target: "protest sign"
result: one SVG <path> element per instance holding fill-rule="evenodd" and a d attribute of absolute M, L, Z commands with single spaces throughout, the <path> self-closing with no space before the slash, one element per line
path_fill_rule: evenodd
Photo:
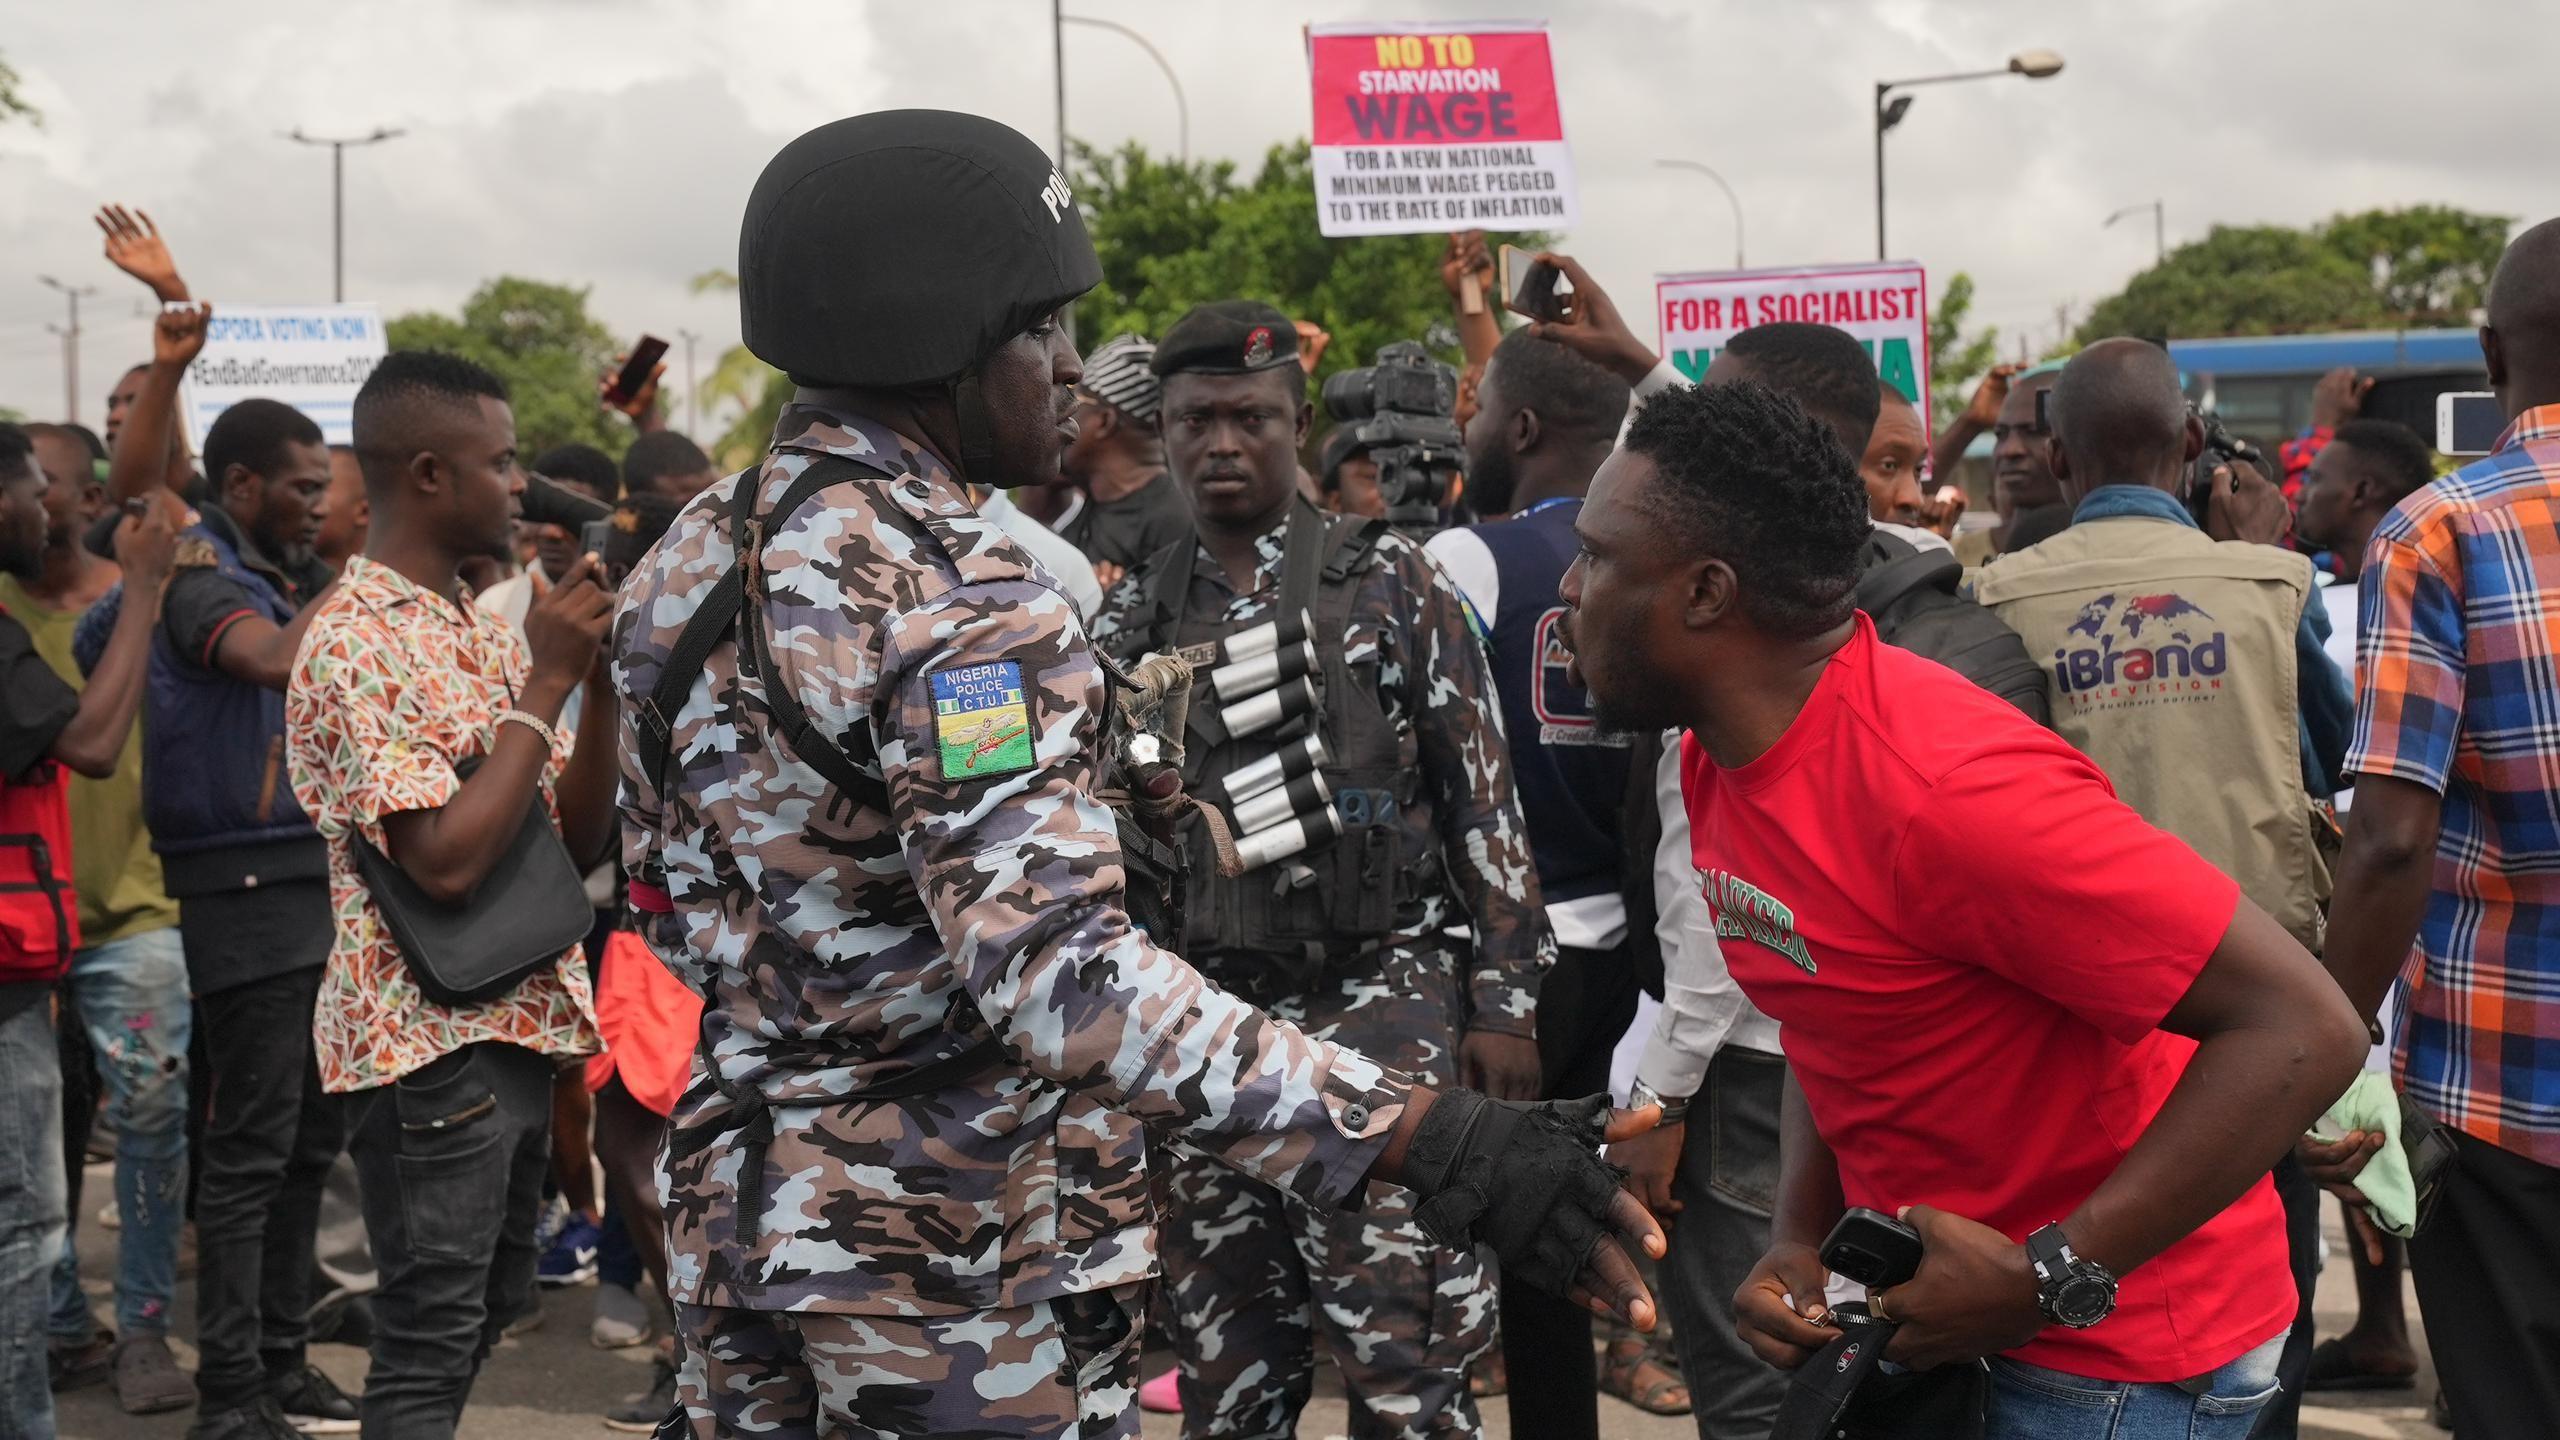
<path fill-rule="evenodd" d="M 232 404 L 251 397 L 271 398 L 295 407 L 318 424 L 330 444 L 352 444 L 351 415 L 355 393 L 387 351 L 385 331 L 375 308 L 369 304 L 290 306 L 227 305 L 215 303 L 204 350 L 185 374 L 181 406 L 191 444 L 200 452 L 211 423 Z"/>
<path fill-rule="evenodd" d="M 1438 26 L 1347 23 L 1312 26 L 1308 35 L 1313 94 L 1313 165 L 1321 233 L 1327 236 L 1443 232 L 1471 228 L 1506 230 L 1571 228 L 1578 214 L 1571 158 L 1564 134 L 1544 22 L 1486 22 Z"/>
<path fill-rule="evenodd" d="M 1926 426 L 1929 364 L 1925 268 L 1915 261 L 1657 275 L 1657 314 L 1662 354 L 1694 383 L 1700 379 L 1717 354 L 1739 331 L 1772 322 L 1804 322 L 1838 327 L 1865 345 L 1882 378 L 1920 408 Z"/>

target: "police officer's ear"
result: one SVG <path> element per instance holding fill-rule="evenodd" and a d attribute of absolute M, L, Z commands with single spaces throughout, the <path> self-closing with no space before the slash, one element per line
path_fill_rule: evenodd
<path fill-rule="evenodd" d="M 1301 452 L 1305 450 L 1311 431 L 1314 406 L 1303 390 L 1299 397 L 1293 441 L 1293 448 Z"/>

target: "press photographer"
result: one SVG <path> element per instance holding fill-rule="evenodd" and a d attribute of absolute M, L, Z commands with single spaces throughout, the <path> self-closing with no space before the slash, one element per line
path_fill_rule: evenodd
<path fill-rule="evenodd" d="M 1464 441 L 1455 417 L 1457 372 L 1433 358 L 1420 342 L 1400 341 L 1381 347 L 1372 366 L 1336 373 L 1324 382 L 1321 393 L 1326 413 L 1345 426 L 1350 451 L 1366 459 L 1375 469 L 1377 491 L 1384 500 L 1386 521 L 1400 531 L 1423 536 L 1439 530 L 1446 521 L 1451 488 L 1465 461 Z"/>

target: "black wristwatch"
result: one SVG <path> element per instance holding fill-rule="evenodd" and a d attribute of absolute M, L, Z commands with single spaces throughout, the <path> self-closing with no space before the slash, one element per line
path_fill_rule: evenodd
<path fill-rule="evenodd" d="M 2048 1320 L 2071 1328 L 2086 1329 L 2108 1318 L 2116 1304 L 2118 1278 L 2102 1265 L 2075 1254 L 2059 1225 L 2049 1224 L 2031 1233 L 2025 1242 L 2027 1256 L 2039 1282 L 2038 1307 Z"/>

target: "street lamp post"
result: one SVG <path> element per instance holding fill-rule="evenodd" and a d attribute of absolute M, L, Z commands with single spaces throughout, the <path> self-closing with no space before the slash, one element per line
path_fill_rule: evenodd
<path fill-rule="evenodd" d="M 378 127 L 368 135 L 351 137 L 325 137 L 309 135 L 297 126 L 286 138 L 309 145 L 325 145 L 332 151 L 333 300 L 344 301 L 343 272 L 343 155 L 346 147 L 372 145 L 397 137 L 406 132 L 396 128 Z"/>
<path fill-rule="evenodd" d="M 1877 259 L 1887 259 L 1885 206 L 1884 140 L 1886 132 L 1900 123 L 1912 102 L 1912 96 L 1891 93 L 1917 86 L 1995 78 L 2015 74 L 2031 80 L 2048 79 L 2062 71 L 2064 59 L 2051 50 L 2031 49 L 2018 52 L 2002 68 L 1879 82 L 1875 82 L 1873 106 L 1876 206 Z"/>
<path fill-rule="evenodd" d="M 82 297 L 96 293 L 96 286 L 73 286 L 47 275 L 38 275 L 40 283 L 63 294 L 68 304 L 67 326 L 56 329 L 63 339 L 65 375 L 65 418 L 67 423 L 78 424 L 78 356 L 81 331 L 79 311 Z"/>
<path fill-rule="evenodd" d="M 1735 225 L 1736 258 L 1735 265 L 1736 270 L 1746 268 L 1743 212 L 1735 192 L 1719 173 L 1702 163 L 1683 159 L 1663 158 L 1656 161 L 1658 167 L 1692 171 L 1708 178 L 1723 192 L 1731 207 Z"/>
<path fill-rule="evenodd" d="M 1178 122 L 1178 156 L 1186 165 L 1188 158 L 1188 116 L 1187 97 L 1176 73 L 1159 50 L 1139 32 L 1125 25 L 1112 21 L 1076 15 L 1059 15 L 1061 24 L 1075 24 L 1112 31 L 1127 38 L 1144 50 L 1167 79 L 1177 104 Z"/>
<path fill-rule="evenodd" d="M 2120 219 L 2149 210 L 2154 217 L 2155 243 L 2155 266 L 2165 261 L 2165 200 L 2156 200 L 2122 208 L 2109 216 L 2101 228 L 2110 228 Z"/>

